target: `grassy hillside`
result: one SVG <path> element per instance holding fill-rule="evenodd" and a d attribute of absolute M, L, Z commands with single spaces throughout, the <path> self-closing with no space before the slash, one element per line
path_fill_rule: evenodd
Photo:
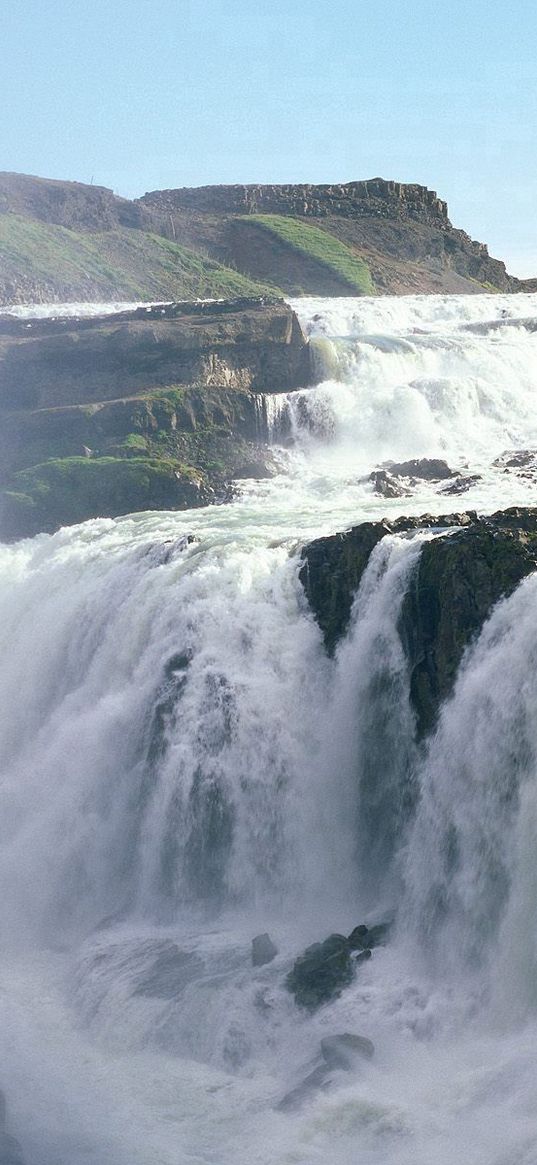
<path fill-rule="evenodd" d="M 25 299 L 67 298 L 78 299 L 98 298 L 109 299 L 173 299 L 263 294 L 268 290 L 265 286 L 160 236 L 137 230 L 121 229 L 92 233 L 83 233 L 13 214 L 2 214 L 0 218 L 0 302 Z"/>
<path fill-rule="evenodd" d="M 324 230 L 288 216 L 264 214 L 247 216 L 242 220 L 251 223 L 255 223 L 300 254 L 323 265 L 336 276 L 344 280 L 355 294 L 364 295 L 374 295 L 374 286 L 368 266 L 353 250 Z"/>

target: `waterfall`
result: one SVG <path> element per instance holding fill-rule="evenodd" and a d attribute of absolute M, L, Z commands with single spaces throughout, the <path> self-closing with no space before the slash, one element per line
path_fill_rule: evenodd
<path fill-rule="evenodd" d="M 274 479 L 244 482 L 232 505 L 98 520 L 0 549 L 0 876 L 2 1069 L 11 1125 L 31 1165 L 173 1165 L 178 1159 L 212 1165 L 351 1165 L 450 1165 L 455 1156 L 478 1165 L 534 1165 L 537 1144 L 535 854 L 536 832 L 537 576 L 531 576 L 498 605 L 464 656 L 454 685 L 427 740 L 416 740 L 410 670 L 399 628 L 401 606 L 434 528 L 387 536 L 377 543 L 357 584 L 348 626 L 330 657 L 299 579 L 303 543 L 373 519 L 472 508 L 482 512 L 537 500 L 536 482 L 494 463 L 505 448 L 525 449 L 537 440 L 536 296 L 429 297 L 299 302 L 297 306 L 327 378 L 316 387 L 259 402 L 276 444 L 285 437 L 288 455 Z M 388 919 L 394 920 L 387 946 L 377 948 L 340 997 L 311 1015 L 298 1009 L 284 983 L 294 961 L 311 942 Z M 478 478 L 462 499 L 445 497 L 443 483 L 418 479 L 397 499 L 375 495 L 370 473 L 386 458 L 441 456 Z M 374 1041 L 375 1057 L 313 1091 L 295 1113 L 278 1111 L 281 1096 L 316 1072 L 323 1037 L 354 1032 Z M 252 967 L 251 940 L 267 930 L 279 952 L 269 965 Z"/>
<path fill-rule="evenodd" d="M 452 697 L 446 704 L 417 776 L 420 789 L 419 809 L 406 847 L 405 866 L 406 893 L 403 904 L 405 928 L 413 925 L 444 968 L 461 970 L 474 966 L 482 973 L 491 964 L 495 993 L 511 997 L 512 1007 L 523 1010 L 537 1001 L 534 985 L 537 968 L 537 934 L 534 923 L 535 834 L 535 798 L 537 794 L 537 635 L 534 618 L 537 604 L 537 576 L 531 575 L 511 597 L 498 605 L 474 646 L 467 653 Z"/>

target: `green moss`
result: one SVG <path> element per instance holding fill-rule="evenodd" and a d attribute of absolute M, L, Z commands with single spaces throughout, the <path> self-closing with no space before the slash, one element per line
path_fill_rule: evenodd
<path fill-rule="evenodd" d="M 348 284 L 350 289 L 360 295 L 374 295 L 374 286 L 368 266 L 351 248 L 341 242 L 328 232 L 290 217 L 274 215 L 250 215 L 242 219 L 249 223 L 254 222 L 264 230 L 274 235 L 298 252 L 322 264 Z"/>
<path fill-rule="evenodd" d="M 2 507 L 1 534 L 8 538 L 34 535 L 39 530 L 54 530 L 60 526 L 80 522 L 92 517 L 109 517 L 142 510 L 185 508 L 208 500 L 203 475 L 199 470 L 180 462 L 157 457 L 138 457 L 122 458 L 105 456 L 96 458 L 72 457 L 51 460 L 18 472 L 14 477 L 11 487 L 0 495 Z"/>
<path fill-rule="evenodd" d="M 127 434 L 123 441 L 123 446 L 128 450 L 146 452 L 147 450 L 147 440 L 141 434 L 132 432 L 132 433 Z"/>

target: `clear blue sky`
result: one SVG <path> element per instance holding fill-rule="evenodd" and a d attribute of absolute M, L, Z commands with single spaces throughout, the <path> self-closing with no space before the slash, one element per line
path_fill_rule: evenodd
<path fill-rule="evenodd" d="M 452 221 L 483 241 L 516 272 L 537 275 L 537 0 L 264 0 L 27 0 L 18 4 L 0 0 L 0 168 L 106 185 L 129 197 L 160 187 L 239 182 L 340 181 L 377 176 L 427 184 L 448 201 Z"/>

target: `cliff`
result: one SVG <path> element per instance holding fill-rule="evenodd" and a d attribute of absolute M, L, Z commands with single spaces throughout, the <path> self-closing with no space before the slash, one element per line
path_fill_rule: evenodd
<path fill-rule="evenodd" d="M 286 391 L 311 383 L 310 351 L 296 316 L 286 304 L 275 300 L 252 299 L 213 304 L 176 304 L 87 319 L 23 320 L 0 316 L 0 537 L 12 539 L 96 516 L 112 516 L 146 509 L 185 508 L 227 496 L 234 477 L 270 475 L 274 458 L 264 443 L 268 431 L 262 392 Z"/>
<path fill-rule="evenodd" d="M 118 197 L 106 188 L 5 173 L 0 175 L 0 302 L 94 299 L 174 299 L 264 293 L 342 295 L 381 293 L 507 291 L 523 290 L 531 285 L 507 275 L 504 264 L 489 256 L 487 248 L 450 224 L 446 203 L 427 187 L 377 179 L 334 185 L 259 185 L 202 187 L 151 192 L 134 201 Z"/>
<path fill-rule="evenodd" d="M 522 579 L 537 569 L 537 509 L 512 509 L 479 519 L 474 512 L 434 517 L 430 516 L 362 524 L 338 536 L 320 539 L 306 547 L 300 577 L 313 612 L 322 630 L 328 651 L 334 651 L 349 622 L 353 600 L 374 546 L 387 534 L 422 528 L 453 529 L 423 544 L 417 570 L 403 603 L 400 620 L 400 633 L 410 666 L 410 696 L 416 718 L 418 735 L 422 736 L 432 728 L 441 703 L 451 691 L 464 650 L 476 636 L 499 599 L 512 593 Z"/>

